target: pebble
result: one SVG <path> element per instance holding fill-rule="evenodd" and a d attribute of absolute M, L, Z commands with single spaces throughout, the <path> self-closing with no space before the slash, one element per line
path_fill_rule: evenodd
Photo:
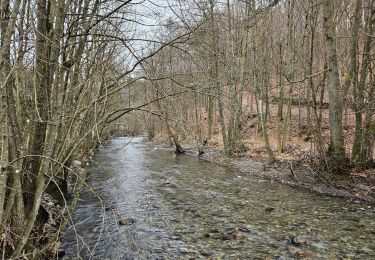
<path fill-rule="evenodd" d="M 374 252 L 369 248 L 367 247 L 362 247 L 361 250 L 363 253 L 370 254 Z"/>
<path fill-rule="evenodd" d="M 189 250 L 188 248 L 182 248 L 184 247 L 180 248 L 179 247 L 179 252 L 183 254 L 186 254 L 190 251 Z"/>
<path fill-rule="evenodd" d="M 64 250 L 60 249 L 57 251 L 57 256 L 60 258 L 64 257 L 66 253 Z"/>
<path fill-rule="evenodd" d="M 242 232 L 238 232 L 234 235 L 234 239 L 237 240 L 244 240 L 246 238 L 244 233 Z"/>
<path fill-rule="evenodd" d="M 198 252 L 194 250 L 188 248 L 182 247 L 180 249 L 179 247 L 179 252 L 182 254 L 191 255 L 198 254 Z"/>
<path fill-rule="evenodd" d="M 125 217 L 123 218 L 118 221 L 119 225 L 131 225 L 135 223 L 137 221 L 134 219 Z"/>
<path fill-rule="evenodd" d="M 228 234 L 223 234 L 221 237 L 221 238 L 223 241 L 227 240 L 231 240 L 231 236 Z"/>
<path fill-rule="evenodd" d="M 345 237 L 343 237 L 339 240 L 342 242 L 347 243 L 349 240 L 349 238 Z"/>
<path fill-rule="evenodd" d="M 301 235 L 299 235 L 295 236 L 292 240 L 291 243 L 297 246 L 303 245 L 307 244 L 307 239 L 306 237 Z"/>
<path fill-rule="evenodd" d="M 321 250 L 323 250 L 327 249 L 327 246 L 324 244 L 320 242 L 314 242 L 310 244 L 312 245 L 311 246 Z"/>
<path fill-rule="evenodd" d="M 208 251 L 204 251 L 200 252 L 201 255 L 207 257 L 209 257 L 213 255 L 213 253 Z"/>
<path fill-rule="evenodd" d="M 297 256 L 302 258 L 306 258 L 311 256 L 311 253 L 306 251 L 300 251 L 302 252 L 297 252 L 296 254 Z"/>
<path fill-rule="evenodd" d="M 73 163 L 78 166 L 81 166 L 82 164 L 82 162 L 78 160 L 74 160 Z"/>
<path fill-rule="evenodd" d="M 182 238 L 182 236 L 178 234 L 171 236 L 171 239 L 174 240 L 181 240 Z"/>
<path fill-rule="evenodd" d="M 242 227 L 238 229 L 241 231 L 244 232 L 250 232 L 250 229 L 247 227 Z"/>
<path fill-rule="evenodd" d="M 161 248 L 156 248 L 152 250 L 154 251 L 152 252 L 157 253 L 163 253 L 163 249 Z"/>

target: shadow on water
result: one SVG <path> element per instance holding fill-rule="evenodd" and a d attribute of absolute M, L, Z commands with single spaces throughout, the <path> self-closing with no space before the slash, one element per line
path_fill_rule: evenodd
<path fill-rule="evenodd" d="M 144 143 L 141 137 L 135 137 L 129 144 L 130 138 L 117 138 L 109 142 L 108 146 L 97 151 L 86 183 L 105 199 L 101 201 L 90 189 L 83 189 L 74 216 L 75 228 L 70 228 L 63 239 L 63 246 L 66 252 L 65 259 L 75 259 L 78 254 L 84 259 L 158 259 L 201 258 L 248 259 L 285 259 L 298 258 L 321 259 L 353 258 L 358 259 L 375 259 L 375 210 L 360 203 L 350 203 L 342 199 L 315 195 L 278 184 L 249 177 L 237 172 L 200 161 L 193 157 L 185 155 L 177 156 L 168 151 L 156 149 Z"/>

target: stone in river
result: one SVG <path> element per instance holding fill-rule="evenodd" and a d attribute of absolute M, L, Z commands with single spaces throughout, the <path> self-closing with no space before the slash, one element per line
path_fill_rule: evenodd
<path fill-rule="evenodd" d="M 119 224 L 120 225 L 131 225 L 135 223 L 136 221 L 135 219 L 126 217 L 121 218 L 118 222 Z"/>
<path fill-rule="evenodd" d="M 198 254 L 198 252 L 194 250 L 189 248 L 181 247 L 180 249 L 179 247 L 179 252 L 182 254 L 187 254 L 185 255 L 192 256 Z"/>
<path fill-rule="evenodd" d="M 250 232 L 250 229 L 247 227 L 240 227 L 239 230 L 243 232 Z"/>
<path fill-rule="evenodd" d="M 246 237 L 244 233 L 242 232 L 236 232 L 233 236 L 234 239 L 237 240 L 244 240 Z"/>
<path fill-rule="evenodd" d="M 315 242 L 311 243 L 311 246 L 315 248 L 320 250 L 324 250 L 327 249 L 327 246 L 324 244 L 320 242 Z"/>
<path fill-rule="evenodd" d="M 183 237 L 179 234 L 175 234 L 171 236 L 171 239 L 174 240 L 181 240 L 182 238 Z"/>
<path fill-rule="evenodd" d="M 73 163 L 74 164 L 78 166 L 81 166 L 82 164 L 82 162 L 78 160 L 74 160 Z"/>
<path fill-rule="evenodd" d="M 201 251 L 200 253 L 202 256 L 209 257 L 213 255 L 213 253 L 208 251 Z"/>
<path fill-rule="evenodd" d="M 298 257 L 306 257 L 310 255 L 312 253 L 304 251 L 301 249 L 294 246 L 290 246 L 289 245 L 288 250 L 289 253 Z"/>
<path fill-rule="evenodd" d="M 303 235 L 298 235 L 294 237 L 293 237 L 291 241 L 291 245 L 292 244 L 296 246 L 306 245 L 308 241 L 307 237 Z"/>
<path fill-rule="evenodd" d="M 228 234 L 223 234 L 221 237 L 222 240 L 231 240 L 231 236 Z"/>
<path fill-rule="evenodd" d="M 183 254 L 187 254 L 189 251 L 189 249 L 187 248 L 181 247 L 180 249 L 179 247 L 179 252 Z"/>
<path fill-rule="evenodd" d="M 66 253 L 64 250 L 60 249 L 57 251 L 57 256 L 60 258 L 64 257 Z"/>
<path fill-rule="evenodd" d="M 303 251 L 299 251 L 301 252 L 297 252 L 296 255 L 297 257 L 302 258 L 309 258 L 311 256 L 311 252 Z"/>

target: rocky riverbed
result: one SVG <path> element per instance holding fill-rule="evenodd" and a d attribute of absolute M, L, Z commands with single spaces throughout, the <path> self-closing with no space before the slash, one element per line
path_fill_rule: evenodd
<path fill-rule="evenodd" d="M 78 254 L 85 259 L 175 259 L 198 258 L 225 259 L 288 259 L 299 258 L 322 259 L 352 258 L 359 259 L 375 259 L 375 210 L 371 205 L 365 202 L 319 195 L 286 186 L 274 181 L 264 180 L 250 176 L 242 171 L 223 167 L 199 160 L 189 155 L 175 155 L 171 152 L 144 143 L 142 138 L 134 138 L 129 144 L 130 138 L 117 138 L 108 142 L 107 146 L 98 150 L 90 167 L 87 185 L 82 194 L 73 218 L 75 225 L 68 230 L 63 239 L 63 247 L 66 253 L 65 259 L 75 259 Z"/>

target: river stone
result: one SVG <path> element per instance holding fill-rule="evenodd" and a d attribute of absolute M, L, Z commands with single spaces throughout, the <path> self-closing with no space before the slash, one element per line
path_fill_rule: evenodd
<path fill-rule="evenodd" d="M 193 218 L 197 219 L 195 218 L 201 218 L 202 216 L 198 213 L 197 213 L 193 215 Z"/>
<path fill-rule="evenodd" d="M 73 163 L 74 164 L 77 166 L 81 166 L 82 164 L 82 162 L 78 160 L 74 160 Z"/>
<path fill-rule="evenodd" d="M 170 237 L 172 240 L 181 240 L 182 238 L 183 237 L 179 234 L 175 234 Z"/>
<path fill-rule="evenodd" d="M 302 256 L 304 253 L 305 252 L 301 249 L 294 246 L 289 246 L 288 248 L 288 252 L 293 255 L 298 256 Z"/>
<path fill-rule="evenodd" d="M 61 249 L 60 248 L 57 252 L 57 256 L 60 258 L 64 257 L 66 254 L 65 250 Z"/>
<path fill-rule="evenodd" d="M 247 227 L 240 227 L 239 230 L 243 232 L 250 232 L 250 229 Z"/>
<path fill-rule="evenodd" d="M 296 255 L 297 257 L 305 259 L 310 257 L 312 254 L 311 252 L 305 251 L 300 251 L 296 253 Z"/>
<path fill-rule="evenodd" d="M 161 185 L 173 188 L 177 187 L 177 186 L 174 182 L 174 181 L 169 179 L 167 180 Z"/>
<path fill-rule="evenodd" d="M 135 223 L 136 221 L 135 219 L 126 217 L 121 218 L 118 222 L 119 224 L 120 225 L 131 225 Z"/>
<path fill-rule="evenodd" d="M 366 254 L 370 254 L 374 252 L 369 248 L 365 246 L 366 247 L 363 247 L 359 250 L 362 252 Z"/>
<path fill-rule="evenodd" d="M 311 243 L 311 246 L 315 248 L 320 250 L 324 250 L 327 249 L 327 246 L 324 244 L 320 242 L 315 242 Z"/>
<path fill-rule="evenodd" d="M 192 249 L 184 247 L 180 247 L 182 248 L 179 248 L 179 252 L 182 254 L 191 255 L 189 256 L 196 254 L 198 254 L 198 252 Z"/>
<path fill-rule="evenodd" d="M 294 238 L 292 238 L 291 242 L 292 244 L 297 246 L 306 245 L 308 241 L 308 240 L 307 236 L 303 235 L 299 235 L 295 236 Z"/>
<path fill-rule="evenodd" d="M 244 240 L 246 237 L 244 233 L 239 231 L 240 232 L 236 232 L 233 236 L 234 239 L 237 240 Z"/>
<path fill-rule="evenodd" d="M 222 233 L 221 238 L 223 241 L 227 240 L 231 240 L 232 238 L 230 234 L 223 234 Z"/>
<path fill-rule="evenodd" d="M 271 207 L 267 207 L 266 209 L 265 207 L 265 212 L 268 213 L 269 213 L 275 210 L 275 208 Z"/>
<path fill-rule="evenodd" d="M 213 255 L 213 253 L 208 251 L 201 251 L 200 254 L 205 257 L 209 257 Z"/>
<path fill-rule="evenodd" d="M 165 251 L 161 248 L 154 248 L 153 251 L 155 253 L 162 253 Z"/>

